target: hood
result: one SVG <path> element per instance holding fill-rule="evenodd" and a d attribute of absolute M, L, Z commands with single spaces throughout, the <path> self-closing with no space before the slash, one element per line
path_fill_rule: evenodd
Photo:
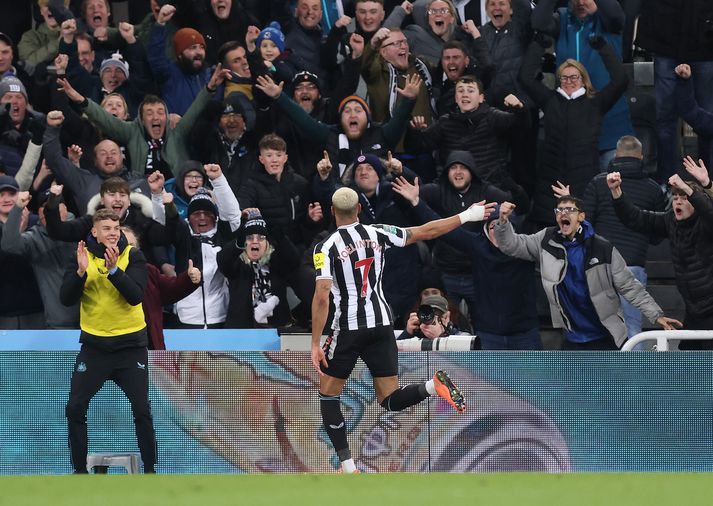
<path fill-rule="evenodd" d="M 185 160 L 182 164 L 178 174 L 178 177 L 174 178 L 174 184 L 173 189 L 176 194 L 186 201 L 190 201 L 190 197 L 185 194 L 184 187 L 184 180 L 187 173 L 191 171 L 198 171 L 203 177 L 203 182 L 201 186 L 208 187 L 209 180 L 201 162 L 193 160 Z"/>
<path fill-rule="evenodd" d="M 448 168 L 455 163 L 460 163 L 467 167 L 471 174 L 474 181 L 480 182 L 481 180 L 475 169 L 475 162 L 471 153 L 463 150 L 455 150 L 450 152 L 443 167 L 443 170 L 440 177 L 443 183 L 451 184 L 448 181 Z"/>
<path fill-rule="evenodd" d="M 153 211 L 152 202 L 150 198 L 138 192 L 131 192 L 129 196 L 130 198 L 130 207 L 138 210 L 146 217 L 153 219 Z M 91 198 L 87 205 L 87 214 L 91 216 L 101 207 L 102 207 L 100 194 L 98 193 Z M 124 217 L 122 217 L 123 222 Z"/>
<path fill-rule="evenodd" d="M 609 173 L 616 172 L 620 172 L 622 177 L 633 179 L 642 179 L 647 177 L 644 171 L 643 160 L 635 157 L 615 157 L 609 164 L 607 171 Z"/>

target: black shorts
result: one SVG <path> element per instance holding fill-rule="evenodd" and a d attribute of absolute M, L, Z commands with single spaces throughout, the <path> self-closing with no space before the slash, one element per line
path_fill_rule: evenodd
<path fill-rule="evenodd" d="M 321 371 L 330 376 L 342 379 L 347 379 L 355 366 L 357 360 L 360 356 L 369 369 L 373 377 L 383 377 L 396 376 L 398 372 L 398 358 L 394 332 L 392 326 L 381 326 L 370 329 L 348 330 L 336 331 L 326 339 L 323 347 L 328 363 L 328 367 L 321 366 Z"/>

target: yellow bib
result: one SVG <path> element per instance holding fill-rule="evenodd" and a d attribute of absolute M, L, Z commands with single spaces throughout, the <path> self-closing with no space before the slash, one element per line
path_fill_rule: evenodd
<path fill-rule="evenodd" d="M 89 260 L 86 273 L 87 277 L 81 299 L 80 312 L 80 328 L 90 334 L 103 337 L 114 337 L 139 331 L 146 326 L 142 304 L 131 306 L 109 280 L 104 258 L 97 257 L 90 252 L 87 252 Z M 129 256 L 132 246 L 127 246 L 117 259 L 117 267 L 125 271 L 129 263 Z"/>

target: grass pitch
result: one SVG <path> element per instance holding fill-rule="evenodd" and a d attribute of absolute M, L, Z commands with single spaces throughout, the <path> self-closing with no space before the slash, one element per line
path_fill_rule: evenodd
<path fill-rule="evenodd" d="M 82 506 L 87 505 L 116 506 L 162 506 L 271 505 L 401 506 L 424 505 L 435 506 L 486 505 L 549 506 L 562 505 L 643 506 L 684 504 L 689 505 L 711 505 L 710 492 L 713 488 L 713 474 L 697 473 L 684 474 L 666 473 L 604 473 L 548 474 L 526 473 L 478 474 L 449 474 L 434 473 L 430 474 L 294 475 L 189 475 L 13 476 L 0 477 L 0 505 Z"/>

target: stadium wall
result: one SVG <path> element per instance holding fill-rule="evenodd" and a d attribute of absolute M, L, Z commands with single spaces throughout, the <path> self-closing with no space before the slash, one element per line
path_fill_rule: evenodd
<path fill-rule="evenodd" d="M 359 467 L 368 471 L 452 471 L 459 472 L 531 470 L 557 472 L 584 471 L 713 471 L 712 353 L 525 352 L 400 353 L 401 384 L 426 380 L 436 369 L 445 368 L 466 394 L 468 412 L 460 416 L 440 399 L 433 399 L 400 413 L 386 413 L 375 400 L 369 372 L 359 363 L 342 397 L 350 443 Z M 320 423 L 316 379 L 307 352 L 251 352 L 163 351 L 150 353 L 151 398 L 159 448 L 158 473 L 333 472 L 337 464 Z M 70 473 L 64 409 L 76 353 L 67 351 L 0 352 L 0 474 Z M 137 451 L 129 404 L 114 383 L 107 383 L 91 404 L 88 420 L 91 452 Z"/>

